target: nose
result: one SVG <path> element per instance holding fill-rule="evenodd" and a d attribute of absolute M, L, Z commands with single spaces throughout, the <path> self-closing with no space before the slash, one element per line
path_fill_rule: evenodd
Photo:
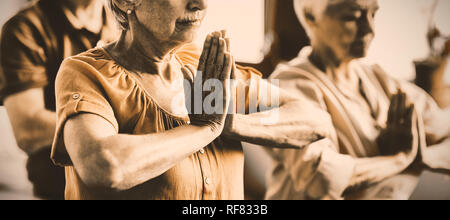
<path fill-rule="evenodd" d="M 368 13 L 364 14 L 358 23 L 359 36 L 362 37 L 363 37 L 369 34 L 374 34 L 374 17 Z"/>
<path fill-rule="evenodd" d="M 208 0 L 190 0 L 187 7 L 188 7 L 189 10 L 194 11 L 201 11 L 207 9 L 208 5 Z"/>

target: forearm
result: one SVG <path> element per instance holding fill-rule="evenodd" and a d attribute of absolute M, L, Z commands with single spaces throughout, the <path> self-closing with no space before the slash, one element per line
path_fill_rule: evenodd
<path fill-rule="evenodd" d="M 39 149 L 43 147 L 46 147 L 51 146 L 54 138 L 56 127 L 56 113 L 51 111 L 45 110 L 41 110 L 43 111 L 38 112 L 35 119 L 36 123 L 32 131 L 33 133 L 32 138 L 30 139 L 34 140 L 34 144 L 32 144 L 34 149 Z"/>
<path fill-rule="evenodd" d="M 56 128 L 56 114 L 53 112 L 44 109 L 37 111 L 29 117 L 20 118 L 20 122 L 16 123 L 13 123 L 13 128 L 16 138 L 18 146 L 29 155 L 30 155 L 44 148 L 51 146 L 54 136 Z"/>
<path fill-rule="evenodd" d="M 399 154 L 391 156 L 384 156 L 369 158 L 359 158 L 355 159 L 355 164 L 356 162 L 354 173 L 350 183 L 349 189 L 358 189 L 356 188 L 367 186 L 378 183 L 390 177 L 394 176 L 403 172 L 409 165 L 407 156 L 403 153 L 399 153 Z"/>
<path fill-rule="evenodd" d="M 127 135 L 121 134 L 112 136 L 105 139 L 101 142 L 102 154 L 109 165 L 109 170 L 113 173 L 108 177 L 112 177 L 111 182 L 111 187 L 118 190 L 127 190 L 161 175 L 182 161 L 209 144 L 218 136 L 213 133 L 209 127 L 202 127 L 187 125 L 161 133 L 145 135 Z"/>
<path fill-rule="evenodd" d="M 450 173 L 450 138 L 448 138 L 438 144 L 426 147 L 422 152 L 422 160 L 425 165 L 429 168 L 433 170 L 446 173 Z"/>
<path fill-rule="evenodd" d="M 37 88 L 35 89 L 30 89 L 20 93 L 9 96 L 3 101 L 6 109 L 18 144 L 20 148 L 30 155 L 43 148 L 51 145 L 54 137 L 56 124 L 56 113 L 50 111 L 45 108 L 43 88 Z"/>
<path fill-rule="evenodd" d="M 333 127 L 329 115 L 319 109 L 309 109 L 300 101 L 290 101 L 282 105 L 278 108 L 263 112 L 246 115 L 236 114 L 233 119 L 230 137 L 254 144 L 277 148 L 293 148 L 300 149 L 309 144 L 325 137 L 333 138 Z"/>

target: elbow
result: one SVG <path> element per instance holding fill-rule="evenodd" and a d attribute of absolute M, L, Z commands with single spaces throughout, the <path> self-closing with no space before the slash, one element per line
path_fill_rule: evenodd
<path fill-rule="evenodd" d="M 98 191 L 108 193 L 116 193 L 124 191 L 131 189 L 125 182 L 125 174 L 119 163 L 117 159 L 110 151 L 106 150 L 103 150 L 93 153 L 92 153 L 83 160 L 81 165 L 77 166 L 81 169 L 77 170 L 79 176 L 83 182 L 88 188 L 95 189 Z"/>
<path fill-rule="evenodd" d="M 31 155 L 36 153 L 41 149 L 49 147 L 50 146 L 44 146 L 44 145 L 41 140 L 41 138 L 31 135 L 29 132 L 16 132 L 16 138 L 17 146 L 28 155 Z"/>
<path fill-rule="evenodd" d="M 124 182 L 125 178 L 123 178 L 123 174 L 120 169 L 109 164 L 101 163 L 87 168 L 86 167 L 84 171 L 80 171 L 79 174 L 80 177 L 83 182 L 88 188 L 95 189 L 98 191 L 108 193 L 116 193 L 128 190 L 129 188 L 125 186 Z"/>
<path fill-rule="evenodd" d="M 23 135 L 18 134 L 17 136 L 16 134 L 16 140 L 18 147 L 29 155 L 33 153 L 33 142 L 30 138 Z"/>
<path fill-rule="evenodd" d="M 106 173 L 102 172 L 100 177 L 98 174 L 97 176 L 93 175 L 86 175 L 82 177 L 80 176 L 83 182 L 87 187 L 91 189 L 95 189 L 96 192 L 101 192 L 108 195 L 110 194 L 119 193 L 125 191 L 130 189 L 126 187 L 125 187 L 123 183 L 123 179 L 120 178 L 120 176 L 112 176 L 117 174 L 112 173 Z"/>

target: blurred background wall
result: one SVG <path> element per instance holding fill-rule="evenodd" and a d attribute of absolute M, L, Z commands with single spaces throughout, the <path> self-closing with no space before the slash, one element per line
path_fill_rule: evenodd
<path fill-rule="evenodd" d="M 212 31 L 220 29 L 227 29 L 232 39 L 232 45 L 234 53 L 238 61 L 255 67 L 262 71 L 265 76 L 269 75 L 278 63 L 294 58 L 302 47 L 309 43 L 303 30 L 296 19 L 292 6 L 292 0 L 209 0 L 210 7 L 206 21 L 196 42 L 201 45 L 205 35 Z M 366 61 L 373 63 L 378 63 L 389 73 L 396 77 L 409 80 L 415 79 L 413 61 L 425 57 L 428 52 L 426 41 L 426 35 L 429 9 L 432 1 L 428 0 L 379 0 L 381 8 L 377 17 L 376 36 Z M 5 109 L 0 106 L 0 199 L 33 199 L 31 186 L 27 179 L 25 167 L 26 155 L 20 151 L 16 144 Z M 246 198 L 253 199 L 262 199 L 265 188 L 265 175 L 270 166 L 272 160 L 257 146 L 245 145 L 246 159 Z M 425 172 L 422 177 L 419 186 L 411 199 L 450 199 L 450 180 L 446 176 Z M 435 17 L 438 27 L 445 33 L 450 34 L 450 13 L 450 0 L 441 0 Z M 10 17 L 26 4 L 27 0 L 2 0 L 0 10 L 0 27 Z M 447 68 L 445 75 L 446 82 L 450 84 L 450 68 Z"/>
<path fill-rule="evenodd" d="M 426 36 L 432 4 L 434 0 L 379 0 L 380 8 L 376 18 L 376 36 L 367 57 L 367 61 L 378 63 L 389 73 L 398 78 L 413 80 L 415 77 L 415 71 L 413 61 L 427 56 L 429 51 Z M 438 28 L 445 34 L 450 35 L 450 0 L 440 0 L 434 15 L 431 15 L 435 21 Z M 446 83 L 450 85 L 450 68 L 448 68 L 445 77 Z"/>

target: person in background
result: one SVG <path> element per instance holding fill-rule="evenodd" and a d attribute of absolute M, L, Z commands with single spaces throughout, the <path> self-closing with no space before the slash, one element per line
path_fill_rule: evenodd
<path fill-rule="evenodd" d="M 50 160 L 50 150 L 56 127 L 54 83 L 60 65 L 65 58 L 81 53 L 98 45 L 102 45 L 115 39 L 119 29 L 113 18 L 106 12 L 103 0 L 39 0 L 32 3 L 13 17 L 3 26 L 0 47 L 1 68 L 0 75 L 0 101 L 5 107 L 8 113 L 18 145 L 29 157 L 27 164 L 28 176 L 33 185 L 35 196 L 44 199 L 64 199 L 65 178 L 64 169 L 56 167 Z"/>
<path fill-rule="evenodd" d="M 414 62 L 416 69 L 416 74 L 415 83 L 430 94 L 441 108 L 450 108 L 450 86 L 445 83 L 444 77 L 448 62 L 448 58 L 450 53 L 450 36 L 447 36 L 440 31 L 433 22 L 430 22 L 430 26 L 427 34 L 428 44 L 430 49 L 430 53 L 426 58 L 417 60 Z"/>
<path fill-rule="evenodd" d="M 374 35 L 374 25 L 375 15 L 379 7 L 377 0 L 294 0 L 297 15 L 311 40 L 311 46 L 303 49 L 297 57 L 288 63 L 279 65 L 270 78 L 280 80 L 280 87 L 299 97 L 304 97 L 323 110 L 328 112 L 332 119 L 337 138 L 314 143 L 302 150 L 268 150 L 276 162 L 269 176 L 269 187 L 266 195 L 266 199 L 408 199 L 417 185 L 420 173 L 425 168 L 447 172 L 450 168 L 450 111 L 441 110 L 428 94 L 411 83 L 395 79 L 386 74 L 379 66 L 371 66 L 363 63 L 358 59 L 365 56 Z"/>

